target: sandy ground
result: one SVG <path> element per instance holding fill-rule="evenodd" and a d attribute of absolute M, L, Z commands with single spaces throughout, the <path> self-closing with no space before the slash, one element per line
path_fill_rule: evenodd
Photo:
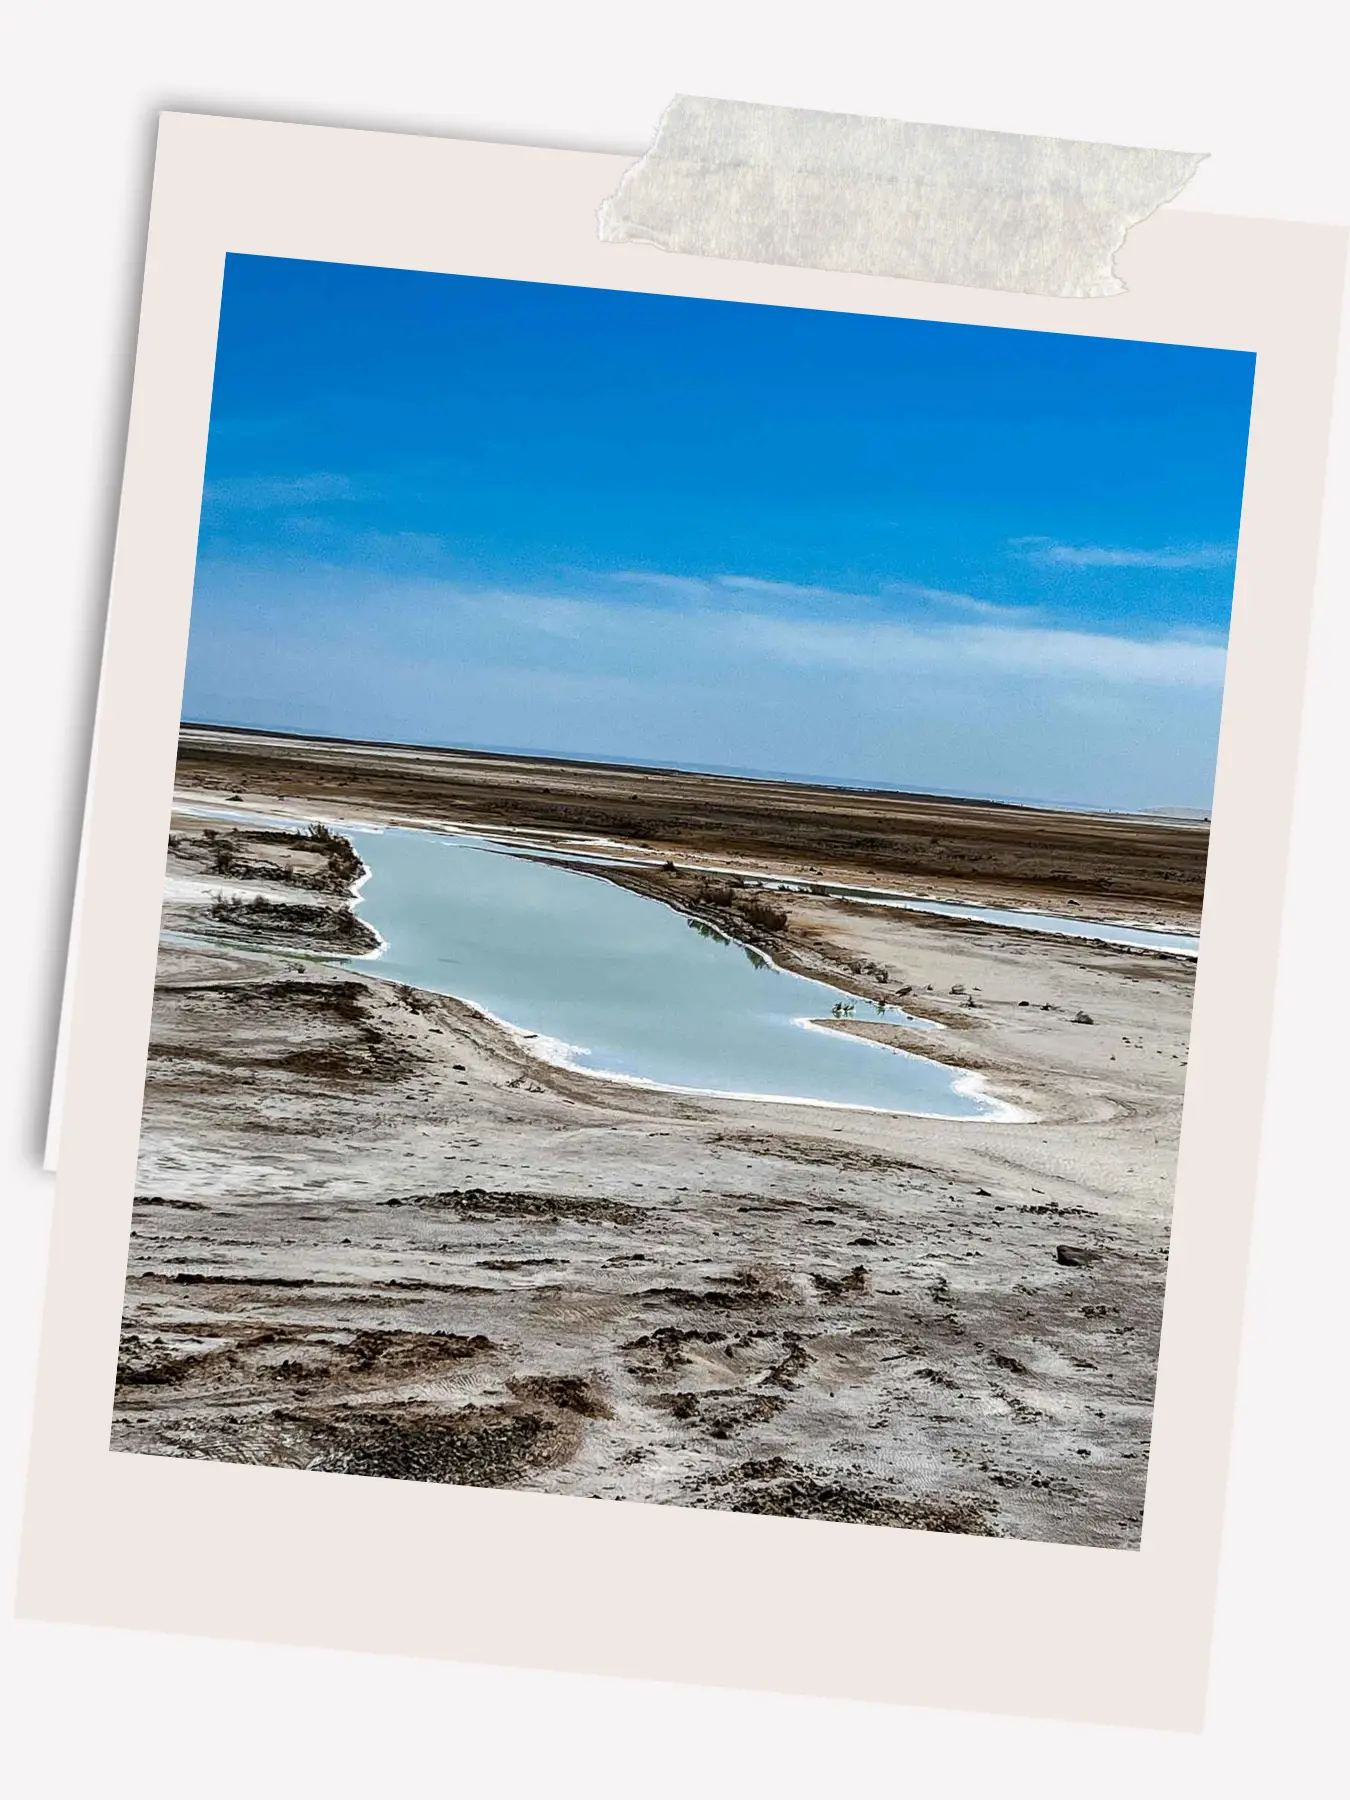
<path fill-rule="evenodd" d="M 739 930 L 788 965 L 943 1022 L 944 1033 L 844 1023 L 981 1071 L 992 1091 L 1036 1114 L 1036 1123 L 975 1123 L 675 1095 L 597 1080 L 541 1062 L 468 1006 L 324 963 L 352 922 L 340 850 L 245 829 L 220 852 L 221 825 L 180 812 L 173 824 L 113 1443 L 132 1450 L 1103 1545 L 1138 1544 L 1192 983 L 1185 960 L 807 896 L 779 896 L 787 921 Z M 741 902 L 679 864 L 619 877 L 723 925 Z M 184 798 L 277 804 L 264 789 L 185 787 Z"/>

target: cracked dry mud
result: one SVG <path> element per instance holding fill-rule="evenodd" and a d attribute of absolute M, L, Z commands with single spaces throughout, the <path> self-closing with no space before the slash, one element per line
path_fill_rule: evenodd
<path fill-rule="evenodd" d="M 1105 1546 L 1139 1542 L 1192 974 L 1178 959 L 792 895 L 778 958 L 866 994 L 871 965 L 897 970 L 997 1092 L 1035 1108 L 1037 1124 L 961 1122 L 671 1094 L 601 1081 L 540 1061 L 462 1002 L 323 964 L 328 932 L 279 915 L 255 928 L 181 897 L 190 883 L 216 880 L 219 859 L 199 820 L 176 818 L 155 1005 L 112 1442 L 128 1451 Z M 342 910 L 347 880 L 321 886 L 329 849 L 243 831 L 225 859 L 236 888 L 312 903 Z"/>

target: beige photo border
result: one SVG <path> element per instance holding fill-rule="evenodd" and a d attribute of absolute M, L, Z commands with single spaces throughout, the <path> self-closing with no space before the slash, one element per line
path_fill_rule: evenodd
<path fill-rule="evenodd" d="M 1118 262 L 1129 292 L 1108 300 L 1062 300 L 683 256 L 598 242 L 594 215 L 630 158 L 168 113 L 161 119 L 129 433 L 87 821 L 62 1140 L 19 1596 L 28 1617 L 1183 1729 L 1201 1724 L 1347 239 L 1341 229 L 1163 210 L 1133 232 Z M 229 251 L 1251 350 L 1258 361 L 1142 1547 L 1132 1552 L 110 1453 L 109 1434 L 223 269 Z"/>

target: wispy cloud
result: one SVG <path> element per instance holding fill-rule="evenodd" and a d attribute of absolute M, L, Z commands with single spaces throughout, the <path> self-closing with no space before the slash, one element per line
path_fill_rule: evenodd
<path fill-rule="evenodd" d="M 1024 620 L 1035 616 L 1040 609 L 1033 606 L 1011 606 L 998 604 L 960 592 L 938 589 L 907 582 L 889 583 L 882 590 L 884 594 L 932 605 L 961 613 L 985 618 L 1016 619 Z"/>
<path fill-rule="evenodd" d="M 375 625 L 381 615 L 417 622 L 416 634 L 433 661 L 447 655 L 522 669 L 643 669 L 654 679 L 673 661 L 715 682 L 721 670 L 780 667 L 890 684 L 898 694 L 936 675 L 960 685 L 993 678 L 1107 691 L 1146 686 L 1219 691 L 1224 679 L 1226 648 L 1223 636 L 1192 631 L 1150 635 L 1056 626 L 1021 608 L 999 608 L 966 595 L 916 587 L 913 609 L 883 608 L 874 597 L 739 577 L 696 578 L 633 574 L 592 578 L 589 592 L 552 593 L 391 576 L 344 579 L 355 609 Z M 317 595 L 330 594 L 335 572 L 315 570 L 310 575 Z M 790 603 L 792 599 L 810 598 L 809 611 Z"/>
<path fill-rule="evenodd" d="M 1236 559 L 1236 544 L 1209 543 L 1151 548 L 1066 544 L 1040 535 L 1010 539 L 1011 546 L 1034 562 L 1075 567 L 1130 567 L 1173 570 L 1217 568 L 1231 565 Z"/>
<path fill-rule="evenodd" d="M 972 602 L 969 616 L 952 617 L 934 613 L 857 615 L 852 595 L 821 589 L 808 592 L 837 601 L 837 607 L 804 615 L 781 606 L 773 583 L 740 584 L 743 599 L 753 590 L 760 604 L 710 604 L 717 583 L 671 578 L 679 585 L 655 582 L 651 600 L 467 589 L 451 584 L 428 584 L 422 604 L 459 645 L 506 648 L 519 666 L 549 665 L 568 641 L 578 663 L 659 669 L 668 658 L 697 662 L 712 676 L 718 667 L 773 664 L 900 683 L 939 673 L 958 681 L 988 676 L 1103 686 L 1140 685 L 1220 689 L 1224 679 L 1225 647 L 1222 638 L 1193 633 L 1148 637 L 1058 628 L 1018 617 L 1019 609 L 1003 609 Z"/>
<path fill-rule="evenodd" d="M 715 584 L 704 578 L 678 576 L 658 572 L 625 570 L 614 573 L 605 579 L 624 588 L 644 590 L 656 596 L 669 598 L 673 602 L 698 603 L 710 598 Z M 596 585 L 596 578 L 581 572 L 581 579 L 592 585 Z"/>
<path fill-rule="evenodd" d="M 951 674 L 986 672 L 1018 677 L 1100 683 L 1222 688 L 1226 655 L 1222 645 L 1179 638 L 1136 639 L 1112 634 L 974 624 L 925 629 L 895 624 L 861 627 L 758 618 L 749 634 L 762 655 L 800 666 L 854 670 L 860 677 L 910 678 L 938 671 Z"/>
<path fill-rule="evenodd" d="M 836 605 L 845 602 L 857 603 L 865 600 L 863 595 L 821 586 L 779 582 L 742 575 L 720 575 L 714 578 L 714 584 L 720 591 L 746 595 L 753 599 L 758 598 L 775 604 L 796 600 L 822 600 Z"/>
<path fill-rule="evenodd" d="M 894 614 L 898 603 L 928 613 L 932 608 L 992 619 L 1030 619 L 1040 610 L 1036 607 L 999 605 L 968 594 L 901 580 L 885 582 L 873 594 L 818 585 L 783 582 L 739 574 L 719 574 L 708 577 L 689 577 L 642 571 L 624 571 L 608 578 L 633 594 L 657 597 L 662 604 L 681 604 L 727 611 L 765 612 L 776 616 L 805 612 L 815 617 L 852 618 L 867 621 Z"/>
<path fill-rule="evenodd" d="M 739 604 L 711 598 L 718 584 L 680 577 L 636 587 L 599 574 L 565 593 L 309 565 L 288 570 L 206 562 L 199 571 L 187 698 L 188 715 L 427 742 L 445 741 L 721 768 L 786 771 L 821 779 L 1129 806 L 1207 803 L 1225 662 L 1222 639 L 1195 634 L 1145 637 L 986 614 L 938 602 L 857 610 L 845 594 L 792 607 L 765 589 L 739 588 Z"/>
<path fill-rule="evenodd" d="M 353 498 L 356 490 L 350 478 L 337 474 L 318 472 L 306 475 L 283 477 L 255 476 L 229 477 L 208 481 L 203 490 L 204 501 L 213 507 L 250 512 L 282 510 L 313 505 L 322 501 Z"/>
<path fill-rule="evenodd" d="M 813 610 L 867 610 L 876 606 L 876 597 L 822 586 L 777 581 L 731 573 L 720 573 L 710 576 L 679 576 L 659 572 L 629 570 L 607 577 L 627 591 L 656 598 L 663 602 L 725 610 L 767 608 L 777 611 L 797 609 L 805 606 Z M 596 578 L 582 575 L 583 584 L 594 588 Z"/>

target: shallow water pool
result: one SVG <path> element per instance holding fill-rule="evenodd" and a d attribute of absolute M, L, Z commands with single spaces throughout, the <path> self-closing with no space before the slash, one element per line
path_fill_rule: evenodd
<path fill-rule="evenodd" d="M 345 827 L 371 872 L 360 891 L 356 909 L 386 940 L 379 957 L 350 963 L 361 972 L 456 996 L 534 1038 L 536 1052 L 582 1070 L 679 1089 L 805 1101 L 965 1119 L 1013 1118 L 1016 1111 L 985 1093 L 978 1078 L 933 1061 L 809 1023 L 830 1017 L 835 1005 L 852 1005 L 854 1018 L 880 1018 L 883 1009 L 827 985 L 779 969 L 754 952 L 658 902 L 584 873 L 516 855 L 487 840 L 411 829 Z M 902 1021 L 908 1017 L 896 1006 L 884 1015 Z"/>

